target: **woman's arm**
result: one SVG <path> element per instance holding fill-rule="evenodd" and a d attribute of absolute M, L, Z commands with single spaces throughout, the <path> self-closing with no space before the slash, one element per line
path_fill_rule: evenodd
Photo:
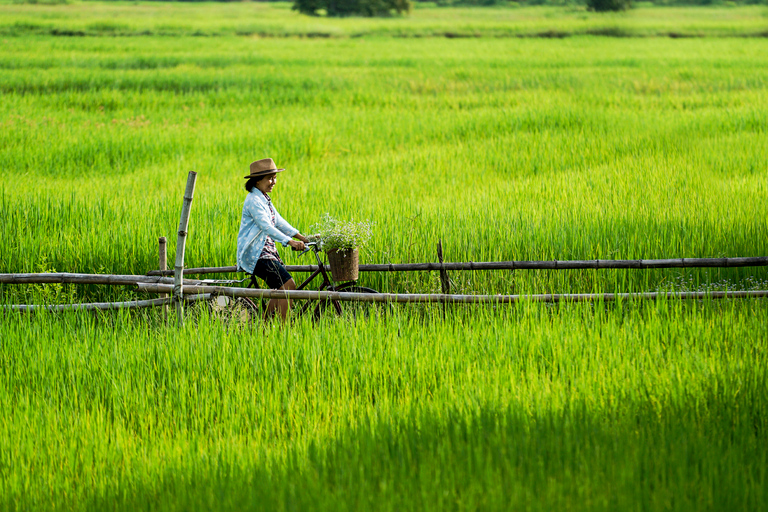
<path fill-rule="evenodd" d="M 284 246 L 288 246 L 292 236 L 294 236 L 283 231 L 272 225 L 269 209 L 265 203 L 261 204 L 258 199 L 246 200 L 246 208 L 249 214 L 252 218 L 257 227 L 271 237 L 275 242 L 279 242 Z M 294 233 L 298 233 L 298 230 L 294 230 Z"/>

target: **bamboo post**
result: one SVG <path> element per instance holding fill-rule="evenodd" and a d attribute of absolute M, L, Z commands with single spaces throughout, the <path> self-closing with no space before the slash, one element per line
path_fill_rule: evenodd
<path fill-rule="evenodd" d="M 442 294 L 450 294 L 450 283 L 447 272 L 445 268 L 443 256 L 442 245 L 441 239 L 439 238 L 437 246 L 437 254 L 440 265 L 440 275 Z"/>
<path fill-rule="evenodd" d="M 164 236 L 159 238 L 159 265 L 158 267 L 161 272 L 167 270 L 167 240 Z M 167 323 L 168 309 L 167 302 L 163 306 L 163 318 Z M 163 298 L 167 297 L 167 294 L 160 294 L 159 298 Z"/>
<path fill-rule="evenodd" d="M 439 239 L 437 245 L 437 252 L 438 260 L 440 264 L 440 274 L 441 290 L 444 295 L 450 294 L 450 282 L 447 273 L 445 269 L 443 256 L 442 243 L 441 239 Z M 443 317 L 445 318 L 447 314 L 448 304 L 443 303 L 442 307 Z"/>
<path fill-rule="evenodd" d="M 183 278 L 182 280 L 184 261 L 185 245 L 188 232 L 188 223 L 190 214 L 197 174 L 195 171 L 189 171 L 183 202 L 178 233 L 176 255 L 174 270 L 173 300 L 176 306 L 177 319 L 180 325 L 183 325 Z"/>

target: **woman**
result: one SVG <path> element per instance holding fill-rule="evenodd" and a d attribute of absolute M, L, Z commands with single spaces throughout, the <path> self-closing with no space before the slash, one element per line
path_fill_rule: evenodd
<path fill-rule="evenodd" d="M 284 290 L 296 290 L 296 284 L 281 261 L 274 242 L 280 242 L 284 247 L 290 245 L 293 250 L 299 251 L 304 250 L 307 239 L 283 219 L 272 204 L 269 194 L 276 184 L 276 174 L 285 170 L 276 168 L 274 161 L 270 157 L 252 163 L 245 187 L 248 192 L 244 204 L 237 245 L 237 260 L 238 270 L 254 275 L 265 281 L 270 288 Z M 276 309 L 282 319 L 286 319 L 290 304 L 289 299 L 270 299 L 264 318 L 269 318 Z"/>

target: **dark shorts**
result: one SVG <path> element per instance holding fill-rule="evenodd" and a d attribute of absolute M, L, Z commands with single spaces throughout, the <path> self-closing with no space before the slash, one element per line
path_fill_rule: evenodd
<path fill-rule="evenodd" d="M 292 279 L 292 277 L 285 267 L 279 261 L 268 259 L 258 259 L 253 272 L 253 275 L 265 281 L 268 287 L 272 289 L 279 289 L 287 282 Z"/>

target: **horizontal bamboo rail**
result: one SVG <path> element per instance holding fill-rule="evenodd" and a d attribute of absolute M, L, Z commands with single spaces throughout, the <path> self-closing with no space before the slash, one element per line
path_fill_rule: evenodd
<path fill-rule="evenodd" d="M 595 269 L 648 269 L 671 268 L 728 268 L 768 266 L 768 257 L 737 257 L 733 258 L 690 258 L 643 260 L 566 260 L 532 261 L 474 262 L 434 263 L 368 264 L 359 265 L 359 270 L 363 272 L 435 271 L 496 270 L 538 270 Z M 205 267 L 184 269 L 184 275 L 226 273 L 237 273 L 237 267 L 231 265 L 225 267 Z M 316 265 L 286 265 L 288 272 L 313 272 L 318 269 Z M 147 273 L 148 276 L 164 276 L 173 275 L 173 271 L 152 270 Z"/>
<path fill-rule="evenodd" d="M 84 274 L 77 273 L 8 273 L 4 274 L 0 274 L 0 284 L 44 284 L 51 283 L 74 284 L 95 284 L 116 285 L 133 286 L 140 282 L 147 283 L 174 283 L 172 278 L 141 275 Z M 185 280 L 185 284 L 193 284 L 200 283 L 200 280 Z"/>
<path fill-rule="evenodd" d="M 768 297 L 768 290 L 741 291 L 685 292 L 655 292 L 588 294 L 544 294 L 522 295 L 465 295 L 419 294 L 361 293 L 326 291 L 288 290 L 275 290 L 227 287 L 203 286 L 184 286 L 184 293 L 207 293 L 237 297 L 273 298 L 297 300 L 328 300 L 389 303 L 451 303 L 462 304 L 536 302 L 579 302 L 601 300 L 605 301 L 651 299 L 665 298 L 670 299 L 715 299 Z M 139 290 L 150 293 L 167 293 L 173 285 L 149 283 L 138 283 Z"/>
<path fill-rule="evenodd" d="M 101 310 L 126 309 L 133 309 L 165 305 L 173 301 L 172 297 L 154 299 L 114 302 L 87 303 L 75 304 L 53 305 L 1 305 L 0 309 L 22 312 L 46 310 L 52 312 L 58 312 L 72 310 Z M 185 297 L 185 302 L 193 302 L 201 300 L 209 300 L 211 297 L 211 293 L 205 294 L 192 295 Z"/>

